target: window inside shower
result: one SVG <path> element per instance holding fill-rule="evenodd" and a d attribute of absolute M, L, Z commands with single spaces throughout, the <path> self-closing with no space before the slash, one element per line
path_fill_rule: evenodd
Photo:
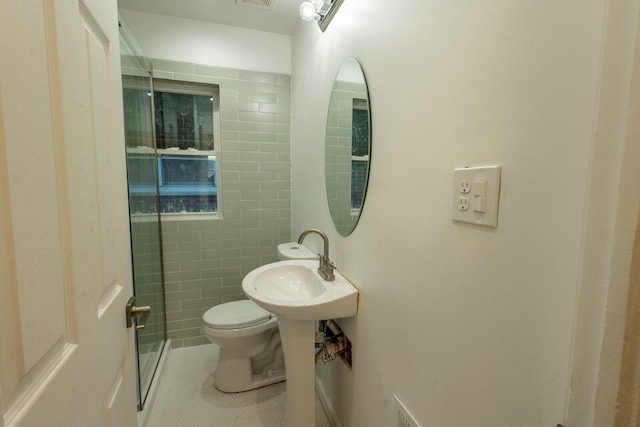
<path fill-rule="evenodd" d="M 220 190 L 219 171 L 220 167 L 219 108 L 219 91 L 217 85 L 154 79 L 153 104 L 152 114 L 155 128 L 155 149 L 152 141 L 140 139 L 135 130 L 127 126 L 127 148 L 130 170 L 131 215 L 154 214 L 159 208 L 160 214 L 216 214 L 221 211 L 219 196 Z M 159 203 L 149 203 L 149 198 L 155 199 L 155 184 L 144 179 L 152 175 L 146 172 L 157 167 L 159 190 Z M 125 88 L 125 106 L 129 97 L 133 99 L 152 96 L 151 92 L 138 90 L 134 88 Z M 147 154 L 151 150 L 157 151 L 157 156 L 151 157 Z"/>

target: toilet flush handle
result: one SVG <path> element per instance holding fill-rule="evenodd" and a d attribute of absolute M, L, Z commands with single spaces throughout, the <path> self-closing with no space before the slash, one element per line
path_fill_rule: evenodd
<path fill-rule="evenodd" d="M 128 301 L 126 307 L 126 322 L 127 328 L 133 327 L 133 318 L 135 317 L 142 316 L 138 319 L 136 319 L 136 330 L 142 330 L 145 328 L 145 324 L 150 314 L 151 310 L 151 306 L 135 306 L 135 296 L 132 296 Z"/>

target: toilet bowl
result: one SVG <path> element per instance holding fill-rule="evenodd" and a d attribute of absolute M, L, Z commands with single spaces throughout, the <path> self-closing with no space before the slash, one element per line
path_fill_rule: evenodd
<path fill-rule="evenodd" d="M 284 360 L 276 316 L 261 308 L 251 301 L 246 300 L 226 303 L 211 308 L 203 315 L 202 332 L 211 341 L 220 347 L 218 363 L 215 374 L 214 384 L 217 389 L 224 392 L 243 392 L 285 380 Z"/>

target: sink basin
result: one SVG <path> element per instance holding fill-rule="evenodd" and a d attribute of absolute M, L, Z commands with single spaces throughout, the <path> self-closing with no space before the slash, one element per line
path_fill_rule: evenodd
<path fill-rule="evenodd" d="M 273 263 L 253 270 L 243 279 L 242 288 L 246 295 L 258 305 L 278 316 L 278 324 L 283 348 L 287 381 L 284 417 L 282 425 L 286 427 L 315 427 L 314 363 L 315 347 L 315 321 L 320 320 L 353 316 L 357 313 L 358 290 L 338 272 L 334 271 L 335 281 L 324 281 L 317 272 L 319 262 L 315 260 L 291 260 Z"/>
<path fill-rule="evenodd" d="M 248 297 L 265 309 L 281 317 L 305 320 L 319 320 L 352 316 L 357 313 L 358 290 L 340 274 L 335 270 L 335 281 L 324 281 L 317 272 L 318 261 L 312 260 L 294 260 L 272 263 L 254 270 L 245 277 L 242 283 L 243 290 Z"/>

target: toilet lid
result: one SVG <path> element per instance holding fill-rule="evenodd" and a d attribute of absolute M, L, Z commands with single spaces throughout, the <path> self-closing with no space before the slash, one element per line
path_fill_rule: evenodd
<path fill-rule="evenodd" d="M 221 304 L 210 309 L 203 315 L 203 320 L 209 327 L 217 329 L 237 329 L 257 325 L 265 322 L 271 318 L 272 314 L 263 309 L 253 302 L 248 300 L 244 300 Z"/>

